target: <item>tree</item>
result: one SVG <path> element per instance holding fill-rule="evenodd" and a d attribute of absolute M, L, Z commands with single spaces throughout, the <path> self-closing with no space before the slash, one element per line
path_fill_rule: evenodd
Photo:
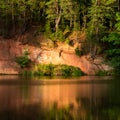
<path fill-rule="evenodd" d="M 120 12 L 117 12 L 116 15 L 116 20 L 117 22 L 115 26 L 118 31 L 120 32 Z"/>
<path fill-rule="evenodd" d="M 68 27 L 76 29 L 79 25 L 79 9 L 77 1 L 69 0 L 51 0 L 46 3 L 47 8 L 46 10 L 47 20 L 49 21 L 52 28 L 52 31 L 55 32 L 55 36 L 56 40 L 57 38 L 61 33 L 62 35 L 62 30 L 63 32 L 66 28 L 66 26 L 70 26 Z"/>
<path fill-rule="evenodd" d="M 59 22 L 60 24 L 61 15 L 61 11 L 60 4 L 58 0 L 51 0 L 46 3 L 47 9 L 46 8 L 47 19 L 51 21 L 50 22 L 54 25 L 55 32 L 56 31 L 58 30 Z"/>
<path fill-rule="evenodd" d="M 116 13 L 116 21 L 117 21 L 115 25 L 115 27 L 116 29 L 108 34 L 108 35 L 103 37 L 102 41 L 106 43 L 107 44 L 106 53 L 107 59 L 108 59 L 110 64 L 116 69 L 114 70 L 118 70 L 116 71 L 119 75 L 120 71 L 119 73 L 120 69 L 120 13 Z"/>
<path fill-rule="evenodd" d="M 105 25 L 107 18 L 108 20 L 111 19 L 113 11 L 112 7 L 110 5 L 116 1 L 112 0 L 109 0 L 105 2 L 104 0 L 92 0 L 92 4 L 89 9 L 88 15 L 90 20 L 88 24 L 88 38 L 90 41 L 90 47 L 91 45 L 90 52 L 94 52 L 93 53 L 91 53 L 95 55 L 96 49 L 96 43 L 99 43 L 101 39 L 102 35 L 103 35 L 106 28 L 106 25 Z M 92 49 L 93 47 L 93 50 L 91 50 Z"/>

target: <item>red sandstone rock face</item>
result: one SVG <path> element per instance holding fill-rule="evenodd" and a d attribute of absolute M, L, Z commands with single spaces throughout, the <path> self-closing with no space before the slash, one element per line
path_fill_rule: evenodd
<path fill-rule="evenodd" d="M 14 40 L 8 40 L 0 39 L 0 74 L 18 74 L 19 71 L 19 67 L 15 61 L 15 56 L 21 55 L 22 54 L 21 50 L 22 52 L 22 48 L 20 47 L 19 47 L 18 43 L 13 41 Z"/>
<path fill-rule="evenodd" d="M 71 65 L 77 67 L 78 67 L 85 73 L 89 75 L 95 75 L 95 73 L 99 70 L 110 70 L 111 68 L 109 66 L 102 64 L 102 62 L 98 56 L 94 61 L 92 59 L 91 61 L 90 55 L 80 56 L 82 57 L 76 56 L 74 52 L 70 52 L 68 49 L 68 51 L 64 50 L 60 53 L 60 50 L 59 49 L 45 50 L 38 48 L 32 48 L 32 51 L 30 47 L 30 59 L 33 61 L 37 63 L 46 64 L 64 64 Z"/>
<path fill-rule="evenodd" d="M 95 65 L 90 63 L 91 62 L 87 60 L 86 56 L 84 56 L 80 57 L 76 55 L 74 54 L 76 53 L 67 51 L 63 51 L 60 53 L 61 52 L 57 49 L 49 50 L 45 50 L 32 48 L 32 51 L 30 47 L 31 54 L 30 55 L 30 59 L 33 61 L 37 63 L 46 64 L 64 64 L 71 65 L 77 67 L 79 67 L 83 72 L 87 74 L 94 75 L 98 69 Z"/>
<path fill-rule="evenodd" d="M 22 55 L 24 47 L 19 43 L 21 42 L 16 42 L 13 40 L 9 40 L 8 43 L 9 47 L 10 46 L 9 50 L 10 54 L 11 57 L 20 56 Z"/>
<path fill-rule="evenodd" d="M 63 53 L 63 57 L 62 55 L 65 64 L 72 65 L 78 67 L 85 73 L 90 75 L 94 75 L 95 74 L 97 70 L 96 66 L 95 66 L 89 62 L 86 58 L 86 56 L 84 56 L 80 57 L 75 55 L 76 54 L 71 54 Z"/>
<path fill-rule="evenodd" d="M 21 56 L 26 48 L 27 48 L 30 54 L 29 57 L 32 61 L 36 63 L 47 64 L 51 63 L 54 64 L 65 64 L 74 66 L 78 67 L 85 73 L 90 75 L 94 75 L 99 68 L 94 64 L 90 62 L 91 61 L 86 58 L 89 56 L 84 56 L 80 57 L 75 55 L 74 51 L 71 48 L 72 52 L 68 48 L 64 48 L 64 49 L 60 54 L 60 50 L 59 48 L 55 49 L 51 49 L 47 50 L 43 49 L 28 45 L 22 45 L 20 42 L 12 40 L 7 40 L 0 38 L 0 74 L 15 74 L 19 73 L 20 68 L 16 62 L 15 61 L 15 57 L 17 56 Z M 104 65 L 105 66 L 101 66 L 105 69 L 110 69 Z M 97 62 L 96 62 L 97 64 L 99 63 Z"/>
<path fill-rule="evenodd" d="M 18 68 L 20 67 L 14 62 L 9 60 L 5 61 L 0 61 L 0 74 L 18 74 L 19 72 Z"/>

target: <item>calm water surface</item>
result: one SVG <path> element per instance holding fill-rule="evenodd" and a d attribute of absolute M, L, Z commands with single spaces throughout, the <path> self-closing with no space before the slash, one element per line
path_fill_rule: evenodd
<path fill-rule="evenodd" d="M 0 120 L 120 120 L 120 85 L 119 76 L 118 78 L 108 77 L 104 77 L 86 76 L 78 78 L 68 78 L 70 79 L 56 78 L 52 79 L 46 78 L 26 78 L 18 76 L 0 76 Z"/>

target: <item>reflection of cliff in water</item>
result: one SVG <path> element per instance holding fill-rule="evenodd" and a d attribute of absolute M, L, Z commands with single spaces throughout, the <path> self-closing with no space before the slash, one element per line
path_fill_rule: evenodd
<path fill-rule="evenodd" d="M 83 103 L 91 105 L 96 105 L 101 103 L 101 100 L 105 99 L 107 94 L 108 89 L 108 85 L 107 84 L 103 84 L 91 83 L 87 84 L 83 83 L 85 84 L 64 84 L 58 85 L 60 84 L 50 85 L 10 85 L 0 85 L 0 111 L 4 110 L 5 109 L 14 109 L 18 108 L 22 105 L 31 105 L 36 104 L 41 105 L 46 108 L 53 106 L 54 102 L 55 104 L 56 102 L 58 107 L 62 107 L 71 105 L 75 107 L 81 106 L 82 106 Z"/>
<path fill-rule="evenodd" d="M 48 106 L 52 104 L 51 103 L 57 102 L 58 106 L 62 106 L 72 104 L 75 106 L 77 105 L 76 100 L 81 99 L 85 99 L 89 101 L 90 102 L 96 102 L 96 100 L 100 100 L 100 99 L 105 97 L 106 95 L 107 89 L 107 85 L 103 84 L 69 84 L 71 85 L 68 84 L 64 85 L 51 85 L 47 86 L 33 87 L 34 95 L 33 99 L 30 99 L 34 101 L 33 104 L 35 101 L 39 102 L 39 99 L 38 99 L 34 99 L 36 97 L 38 98 L 38 94 L 41 93 L 38 91 L 42 91 L 42 92 L 41 96 L 40 96 L 43 102 L 44 106 Z"/>
<path fill-rule="evenodd" d="M 7 80 L 4 76 L 3 78 L 5 79 L 0 78 L 0 120 L 34 120 L 87 120 L 91 120 L 89 119 L 96 120 L 117 120 L 120 114 L 120 107 L 119 109 L 120 101 L 119 93 L 120 89 L 119 86 L 119 82 L 115 82 L 109 81 L 105 78 L 103 81 L 103 79 L 95 78 L 93 76 L 88 78 L 83 77 L 79 80 L 73 79 L 64 80 L 62 79 L 58 79 L 46 81 L 40 81 L 34 80 L 34 82 L 30 80 L 25 80 L 19 79 L 12 77 L 11 78 L 7 77 Z M 112 114 L 113 112 L 114 116 L 110 116 L 112 111 Z M 114 117 L 114 119 L 111 118 Z"/>

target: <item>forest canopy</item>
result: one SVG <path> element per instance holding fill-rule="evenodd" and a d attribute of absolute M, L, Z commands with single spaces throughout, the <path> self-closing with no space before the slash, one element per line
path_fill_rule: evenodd
<path fill-rule="evenodd" d="M 82 31 L 86 33 L 86 40 L 90 44 L 91 48 L 96 48 L 96 45 L 100 45 L 102 50 L 104 53 L 107 59 L 112 62 L 112 65 L 116 67 L 118 69 L 120 69 L 120 0 L 0 0 L 0 35 L 5 37 L 8 38 L 13 36 L 17 34 L 23 34 L 34 25 L 39 26 L 39 31 L 45 33 L 45 35 L 49 38 L 54 41 L 60 40 L 61 41 L 65 41 L 67 37 L 65 33 L 65 31 L 69 32 L 78 31 Z"/>
<path fill-rule="evenodd" d="M 100 35 L 102 31 L 103 33 L 103 30 L 107 31 L 118 30 L 120 29 L 120 14 L 119 16 L 120 8 L 120 1 L 118 0 L 0 0 L 0 34 L 8 34 L 10 33 L 12 27 L 12 33 L 14 33 L 18 28 L 22 29 L 26 27 L 29 27 L 34 24 L 40 25 L 45 28 L 43 29 L 49 29 L 44 27 L 46 27 L 46 26 L 50 28 L 52 32 L 55 32 L 59 30 L 63 30 L 62 31 L 66 29 L 66 27 L 70 29 L 71 30 L 90 30 L 89 34 L 92 36 L 96 36 L 99 32 Z"/>

